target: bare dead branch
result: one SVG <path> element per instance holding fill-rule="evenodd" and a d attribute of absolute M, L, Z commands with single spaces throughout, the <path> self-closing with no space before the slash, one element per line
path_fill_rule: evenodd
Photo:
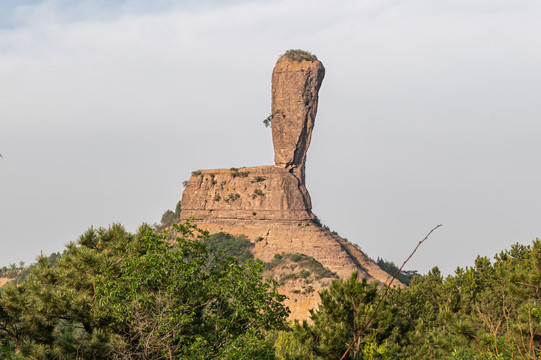
<path fill-rule="evenodd" d="M 442 226 L 442 224 L 439 224 L 429 231 L 427 235 L 420 241 L 412 252 L 397 271 L 392 278 L 388 284 L 386 283 L 384 287 L 384 291 L 377 304 L 371 316 L 361 329 L 358 334 L 354 335 L 354 338 L 352 342 L 340 359 L 343 360 L 347 355 L 355 343 L 362 335 L 370 325 L 374 319 L 379 309 L 379 307 L 383 300 L 387 295 L 391 285 L 406 264 L 411 258 L 415 253 L 422 243 L 424 243 L 434 231 Z"/>

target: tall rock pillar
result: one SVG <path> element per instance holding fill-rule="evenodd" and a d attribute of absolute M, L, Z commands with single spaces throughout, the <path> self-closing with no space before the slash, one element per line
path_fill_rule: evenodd
<path fill-rule="evenodd" d="M 288 52 L 277 61 L 272 74 L 272 134 L 275 157 L 275 165 L 286 169 L 298 178 L 303 186 L 305 182 L 305 167 L 306 155 L 310 142 L 318 105 L 318 94 L 325 72 L 323 65 L 314 55 L 298 50 Z"/>

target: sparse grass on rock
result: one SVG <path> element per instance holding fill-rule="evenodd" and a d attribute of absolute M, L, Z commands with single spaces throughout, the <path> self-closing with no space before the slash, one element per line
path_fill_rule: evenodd
<path fill-rule="evenodd" d="M 316 56 L 315 55 L 310 53 L 310 52 L 299 49 L 290 49 L 285 52 L 281 57 L 285 57 L 291 60 L 299 62 L 305 61 L 309 61 L 312 62 L 318 60 Z"/>

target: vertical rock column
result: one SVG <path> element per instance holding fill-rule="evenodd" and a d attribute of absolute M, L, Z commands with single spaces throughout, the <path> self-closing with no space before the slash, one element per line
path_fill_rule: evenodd
<path fill-rule="evenodd" d="M 286 169 L 298 178 L 303 186 L 305 182 L 305 167 L 306 155 L 310 142 L 317 110 L 318 100 L 318 93 L 326 71 L 319 59 L 295 61 L 284 54 L 277 62 L 274 68 L 272 76 L 272 134 L 275 157 L 275 165 Z"/>

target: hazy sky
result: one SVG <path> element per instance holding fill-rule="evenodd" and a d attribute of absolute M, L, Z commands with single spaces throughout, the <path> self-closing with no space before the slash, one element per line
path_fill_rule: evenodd
<path fill-rule="evenodd" d="M 491 256 L 517 242 L 528 244 L 541 234 L 541 20 L 541 2 L 535 0 L 355 0 L 208 1 L 2 0 L 0 4 L 0 155 L 0 266 L 22 260 L 30 263 L 41 253 L 60 251 L 89 227 L 120 222 L 133 232 L 141 222 L 158 222 L 163 212 L 174 207 L 192 170 L 273 164 L 271 133 L 261 122 L 270 112 L 271 71 L 278 56 L 292 47 L 314 52 L 326 67 L 315 130 L 308 153 L 307 182 L 315 214 L 332 229 L 357 244 L 372 258 L 382 257 L 400 263 L 434 225 L 443 224 L 406 266 L 424 273 L 437 264 L 445 274 L 460 266 L 471 265 L 477 254 Z"/>

